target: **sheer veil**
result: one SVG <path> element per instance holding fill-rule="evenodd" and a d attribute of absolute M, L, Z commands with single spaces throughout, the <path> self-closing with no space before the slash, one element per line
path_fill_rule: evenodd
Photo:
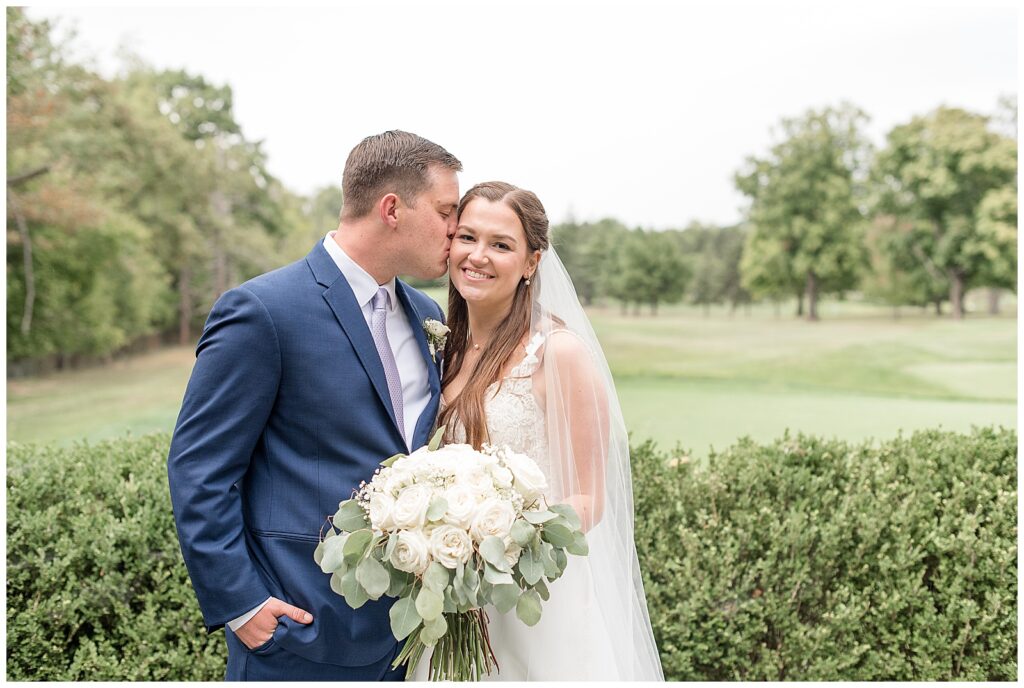
<path fill-rule="evenodd" d="M 548 451 L 551 459 L 552 498 L 572 504 L 583 519 L 591 554 L 585 558 L 571 557 L 567 576 L 575 566 L 585 569 L 574 584 L 586 585 L 587 614 L 601 614 L 600 629 L 578 628 L 578 639 L 598 653 L 611 653 L 611 657 L 593 657 L 598 664 L 613 663 L 619 680 L 664 680 L 649 617 L 634 539 L 633 500 L 628 437 L 609 366 L 571 281 L 553 246 L 545 250 L 534 278 L 530 340 L 543 343 L 537 354 L 542 361 L 533 378 L 534 391 L 545 412 Z M 557 604 L 557 593 L 553 592 L 551 602 Z M 597 638 L 602 632 L 610 637 Z"/>

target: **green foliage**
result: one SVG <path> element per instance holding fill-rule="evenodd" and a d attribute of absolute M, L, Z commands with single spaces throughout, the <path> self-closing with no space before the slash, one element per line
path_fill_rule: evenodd
<path fill-rule="evenodd" d="M 246 140 L 233 116 L 231 87 L 211 84 L 204 77 L 179 71 L 156 71 L 135 59 L 119 78 L 108 80 L 67 58 L 68 47 L 52 43 L 49 23 L 30 21 L 19 8 L 7 8 L 8 251 L 8 361 L 18 361 L 48 356 L 108 356 L 146 335 L 177 330 L 181 343 L 193 343 L 192 334 L 221 292 L 250 277 L 302 256 L 311 246 L 310 218 L 335 197 L 328 194 L 307 208 L 267 172 L 262 143 Z M 337 223 L 315 230 L 320 237 Z"/>
<path fill-rule="evenodd" d="M 651 618 L 666 674 L 670 680 L 1012 680 L 1016 679 L 1016 432 L 980 428 L 967 435 L 928 430 L 875 446 L 787 436 L 766 447 L 744 440 L 701 467 L 681 457 L 670 459 L 648 443 L 632 450 L 637 541 Z M 7 663 L 9 680 L 220 680 L 227 658 L 222 636 L 206 634 L 177 544 L 166 482 L 166 434 L 58 449 L 8 444 Z M 421 600 L 404 599 L 391 608 L 392 627 L 404 638 L 417 629 L 425 616 L 440 617 L 441 599 L 436 593 Z M 493 588 L 503 607 L 532 620 L 536 599 L 523 600 L 514 584 Z M 356 587 L 358 572 L 351 568 L 337 585 Z M 375 587 L 379 572 L 364 570 L 360 576 Z M 466 569 L 461 589 L 479 585 Z"/>
<path fill-rule="evenodd" d="M 624 307 L 632 303 L 637 313 L 641 304 L 650 305 L 652 313 L 656 314 L 659 303 L 675 303 L 681 299 L 690 276 L 690 267 L 684 259 L 675 238 L 669 232 L 649 231 L 638 229 L 630 232 L 623 237 L 616 259 L 615 267 L 608 275 L 607 293 L 622 302 Z"/>
<path fill-rule="evenodd" d="M 601 296 L 608 295 L 608 279 L 618 265 L 614 256 L 629 230 L 617 220 L 607 218 L 594 223 L 577 223 L 571 220 L 551 227 L 551 241 L 571 278 L 578 295 L 583 304 L 590 305 Z"/>
<path fill-rule="evenodd" d="M 864 192 L 862 183 L 870 147 L 861 133 L 866 115 L 849 104 L 836 109 L 810 110 L 803 117 L 783 120 L 783 138 L 764 159 L 749 158 L 745 169 L 734 177 L 737 188 L 752 199 L 749 218 L 753 228 L 748 237 L 743 264 L 744 286 L 752 292 L 769 296 L 788 295 L 805 290 L 809 301 L 808 317 L 817 319 L 816 302 L 819 294 L 846 290 L 855 287 L 864 261 L 860 240 L 863 218 L 859 204 Z"/>
<path fill-rule="evenodd" d="M 64 681 L 119 680 L 223 680 L 227 649 L 221 634 L 207 635 L 177 543 L 166 478 L 167 435 L 157 435 L 59 450 L 10 443 L 7 448 L 7 679 Z"/>
<path fill-rule="evenodd" d="M 636 532 L 649 609 L 667 678 L 677 680 L 1017 680 L 1016 433 L 1010 430 L 977 429 L 969 435 L 928 430 L 877 445 L 855 445 L 805 436 L 785 437 L 766 447 L 744 440 L 701 467 L 683 458 L 668 459 L 649 443 L 633 450 Z"/>
<path fill-rule="evenodd" d="M 1015 202 L 1009 203 L 1008 193 L 1015 197 L 1017 148 L 1016 141 L 993 131 L 987 117 L 955 108 L 941 107 L 925 116 L 920 116 L 889 131 L 886 147 L 876 156 L 873 173 L 877 191 L 877 211 L 915 222 L 917 255 L 923 267 L 948 276 L 955 318 L 963 315 L 963 295 L 967 288 L 979 282 L 992 283 L 992 272 L 1007 274 L 1006 268 L 988 269 L 989 263 L 1003 250 L 1016 243 L 1015 232 L 999 226 L 1016 215 Z"/>

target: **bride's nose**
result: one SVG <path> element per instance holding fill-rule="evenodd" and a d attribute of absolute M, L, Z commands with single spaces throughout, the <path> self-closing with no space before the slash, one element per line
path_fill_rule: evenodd
<path fill-rule="evenodd" d="M 482 242 L 476 244 L 476 245 L 468 256 L 471 262 L 477 265 L 483 265 L 488 259 L 486 253 L 486 245 L 485 247 Z"/>

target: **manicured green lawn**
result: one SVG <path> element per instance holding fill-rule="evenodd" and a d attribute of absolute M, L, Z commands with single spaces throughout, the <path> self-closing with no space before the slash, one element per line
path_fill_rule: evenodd
<path fill-rule="evenodd" d="M 769 305 L 730 315 L 718 308 L 706 318 L 700 309 L 681 306 L 663 308 L 658 317 L 622 315 L 616 306 L 591 308 L 590 315 L 614 373 L 625 419 L 636 440 L 651 437 L 667 448 L 676 445 L 704 457 L 711 445 L 722 449 L 744 434 L 763 441 L 781 435 L 786 428 L 848 439 L 883 438 L 923 426 L 967 431 L 971 424 L 999 424 L 1016 428 L 1016 319 L 1006 314 L 1000 317 L 973 316 L 959 323 L 907 308 L 897 321 L 889 310 L 856 303 L 825 302 L 821 322 L 810 324 L 794 319 L 785 305 L 779 318 Z M 177 347 L 123 361 L 104 368 L 8 382 L 8 439 L 21 442 L 50 441 L 66 444 L 78 438 L 94 439 L 172 429 L 194 358 L 191 347 Z M 443 290 L 431 292 L 439 300 L 447 298 Z"/>

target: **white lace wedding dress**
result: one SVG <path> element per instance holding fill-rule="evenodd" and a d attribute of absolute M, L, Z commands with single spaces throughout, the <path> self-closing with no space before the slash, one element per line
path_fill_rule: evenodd
<path fill-rule="evenodd" d="M 487 607 L 491 643 L 500 670 L 483 680 L 508 681 L 610 681 L 624 678 L 614 662 L 615 629 L 609 628 L 602 617 L 600 601 L 594 597 L 589 558 L 569 555 L 568 567 L 561 577 L 549 585 L 550 599 L 543 603 L 541 620 L 530 628 L 517 617 L 514 609 L 502 615 L 494 607 Z M 547 476 L 549 484 L 553 483 L 546 439 L 545 414 L 534 396 L 532 377 L 542 362 L 544 338 L 536 336 L 526 347 L 526 356 L 504 379 L 493 384 L 486 392 L 485 409 L 490 443 L 497 446 L 505 445 L 534 459 Z M 411 679 L 425 682 L 429 674 L 429 654 L 425 652 Z M 465 442 L 464 429 L 457 424 L 453 429 L 455 442 Z M 591 533 L 603 527 L 599 523 Z"/>

